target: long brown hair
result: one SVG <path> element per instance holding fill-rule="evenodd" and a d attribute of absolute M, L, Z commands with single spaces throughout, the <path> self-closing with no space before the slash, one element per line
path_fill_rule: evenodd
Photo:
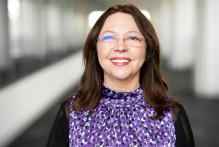
<path fill-rule="evenodd" d="M 96 47 L 97 43 L 97 39 L 106 19 L 111 15 L 118 12 L 125 13 L 132 15 L 139 29 L 145 38 L 147 43 L 146 52 L 146 60 L 141 68 L 140 73 L 140 83 L 142 86 L 144 93 L 144 97 L 148 104 L 156 110 L 157 114 L 155 118 L 157 118 L 164 114 L 162 113 L 168 110 L 170 103 L 171 105 L 174 101 L 171 99 L 164 98 L 167 95 L 168 87 L 162 76 L 160 66 L 160 48 L 158 38 L 154 29 L 151 23 L 141 12 L 137 7 L 131 4 L 124 5 L 115 5 L 106 10 L 97 21 L 89 33 L 83 48 L 83 54 L 85 69 L 80 82 L 79 88 L 76 94 L 76 101 L 74 104 L 73 109 L 77 111 L 81 111 L 85 109 L 89 109 L 93 110 L 98 104 L 101 98 L 101 85 L 104 79 L 103 74 L 103 70 L 100 65 L 98 60 Z"/>

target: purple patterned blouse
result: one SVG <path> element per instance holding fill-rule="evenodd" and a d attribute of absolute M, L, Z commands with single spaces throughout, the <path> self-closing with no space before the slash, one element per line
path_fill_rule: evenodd
<path fill-rule="evenodd" d="M 102 97 L 98 106 L 95 108 L 94 113 L 89 113 L 89 110 L 82 113 L 77 113 L 71 109 L 70 111 L 69 136 L 69 146 L 131 146 L 154 146 L 158 147 L 162 146 L 174 146 L 176 138 L 174 125 L 173 120 L 171 106 L 168 112 L 164 112 L 165 115 L 155 120 L 150 119 L 148 116 L 153 116 L 156 114 L 155 110 L 146 103 L 143 96 L 143 91 L 141 87 L 132 92 L 118 92 L 110 89 L 104 84 L 102 84 Z M 74 103 L 71 101 L 71 105 Z"/>

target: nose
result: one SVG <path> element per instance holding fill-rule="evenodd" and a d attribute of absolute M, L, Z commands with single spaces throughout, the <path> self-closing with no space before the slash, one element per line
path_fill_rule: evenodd
<path fill-rule="evenodd" d="M 126 51 L 127 49 L 126 43 L 124 38 L 118 38 L 116 46 L 115 45 L 115 50 L 122 52 L 120 51 Z"/>

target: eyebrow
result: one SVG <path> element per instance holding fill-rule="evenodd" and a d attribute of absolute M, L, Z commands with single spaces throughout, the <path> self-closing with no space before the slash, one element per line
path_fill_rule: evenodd
<path fill-rule="evenodd" d="M 108 31 L 104 31 L 104 32 L 100 34 L 101 36 L 107 33 L 112 33 L 116 35 L 118 35 L 118 33 L 113 31 L 107 30 Z M 138 33 L 143 34 L 141 32 L 133 31 L 129 31 L 124 34 L 134 33 Z"/>
<path fill-rule="evenodd" d="M 107 33 L 111 33 L 116 34 L 115 32 L 111 31 L 105 31 L 99 35 L 103 35 Z"/>

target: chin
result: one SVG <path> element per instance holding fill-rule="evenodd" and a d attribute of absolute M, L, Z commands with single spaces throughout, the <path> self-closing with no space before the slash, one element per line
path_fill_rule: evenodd
<path fill-rule="evenodd" d="M 118 80 L 125 80 L 130 78 L 132 76 L 130 75 L 126 73 L 127 74 L 119 74 L 113 75 L 114 78 Z"/>

